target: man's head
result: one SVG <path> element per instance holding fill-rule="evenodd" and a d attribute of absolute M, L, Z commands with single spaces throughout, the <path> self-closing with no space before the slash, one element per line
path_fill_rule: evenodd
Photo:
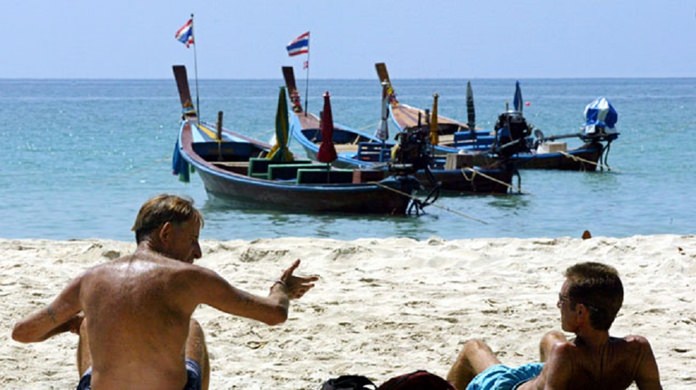
<path fill-rule="evenodd" d="M 170 257 L 187 262 L 192 262 L 194 258 L 200 257 L 200 248 L 198 244 L 198 233 L 204 222 L 202 214 L 193 206 L 193 201 L 175 195 L 161 194 L 150 199 L 143 204 L 137 216 L 132 229 L 135 233 L 137 244 L 146 240 L 152 243 L 153 249 Z"/>
<path fill-rule="evenodd" d="M 583 305 L 589 312 L 589 319 L 591 327 L 598 330 L 608 330 L 613 322 L 623 302 L 623 286 L 616 269 L 604 264 L 593 262 L 577 263 L 565 271 L 566 280 L 558 305 L 569 304 L 570 310 L 575 310 L 578 304 Z"/>

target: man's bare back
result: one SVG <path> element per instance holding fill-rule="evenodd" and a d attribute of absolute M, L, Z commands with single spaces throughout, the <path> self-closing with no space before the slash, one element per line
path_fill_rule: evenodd
<path fill-rule="evenodd" d="M 189 331 L 189 321 L 194 310 L 200 302 L 200 285 L 192 282 L 199 278 L 200 267 L 167 258 L 151 253 L 139 252 L 133 255 L 91 269 L 82 276 L 79 283 L 81 304 L 86 318 L 84 329 L 91 346 L 92 366 L 92 386 L 134 388 L 138 386 L 152 388 L 183 388 L 187 378 L 184 369 L 184 347 Z"/>
<path fill-rule="evenodd" d="M 522 385 L 518 389 L 538 389 L 559 388 L 571 390 L 576 389 L 600 389 L 613 390 L 626 389 L 635 381 L 639 389 L 660 388 L 654 357 L 648 341 L 643 336 L 629 336 L 622 338 L 611 337 L 599 350 L 585 345 L 582 340 L 576 339 L 570 342 L 559 343 L 555 345 L 540 375 L 533 380 Z"/>

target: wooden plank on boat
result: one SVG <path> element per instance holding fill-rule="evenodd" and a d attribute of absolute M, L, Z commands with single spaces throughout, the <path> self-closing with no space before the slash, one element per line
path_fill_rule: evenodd
<path fill-rule="evenodd" d="M 181 65 L 174 65 L 173 70 L 179 93 L 181 107 L 185 109 L 190 109 L 194 111 L 191 113 L 187 112 L 187 114 L 195 114 L 195 110 L 192 101 L 188 82 L 187 73 L 185 66 Z"/>
<path fill-rule="evenodd" d="M 378 182 L 384 179 L 387 171 L 380 169 L 369 170 L 359 169 L 354 169 L 353 172 L 353 183 L 359 183 Z"/>
<path fill-rule="evenodd" d="M 356 144 L 334 144 L 335 150 L 339 153 L 344 153 L 353 152 L 357 153 L 358 149 L 358 145 Z"/>
<path fill-rule="evenodd" d="M 216 161 L 212 163 L 213 165 L 224 170 L 236 173 L 242 175 L 248 175 L 248 168 L 249 164 L 248 161 Z"/>
<path fill-rule="evenodd" d="M 486 166 L 490 166 L 496 162 L 495 158 L 488 157 L 488 155 L 484 153 L 475 154 L 473 153 L 460 154 L 452 153 L 446 155 L 445 170 L 461 169 L 463 167 Z"/>
<path fill-rule="evenodd" d="M 296 81 L 295 79 L 293 67 L 289 66 L 283 66 L 282 69 L 283 74 L 286 86 L 288 88 L 288 92 L 291 93 L 294 91 L 297 92 Z"/>
<path fill-rule="evenodd" d="M 246 161 L 214 161 L 213 164 L 217 166 L 231 167 L 240 168 L 248 168 L 250 162 Z"/>

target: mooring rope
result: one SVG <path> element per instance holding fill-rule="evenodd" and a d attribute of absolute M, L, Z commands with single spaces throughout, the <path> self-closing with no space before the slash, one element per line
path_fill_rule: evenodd
<path fill-rule="evenodd" d="M 477 174 L 487 179 L 502 185 L 508 187 L 508 189 L 515 190 L 515 187 L 512 185 L 504 182 L 491 176 L 476 170 L 470 167 L 461 167 L 461 172 L 464 177 L 467 181 L 472 182 Z M 521 194 L 521 189 L 518 185 L 517 192 Z M 467 175 L 467 171 L 472 172 L 471 176 Z"/>
<path fill-rule="evenodd" d="M 583 162 L 584 163 L 594 165 L 600 168 L 601 169 L 605 169 L 610 172 L 611 168 L 607 165 L 605 165 L 600 163 L 585 159 L 581 157 L 572 155 L 567 152 L 563 151 L 559 151 L 562 155 L 575 161 Z"/>
<path fill-rule="evenodd" d="M 468 219 L 484 224 L 489 224 L 485 221 L 471 216 L 456 210 L 447 207 L 432 203 L 427 206 L 436 207 Z M 372 181 L 373 182 L 365 182 L 368 184 L 374 184 L 378 186 L 397 193 L 410 199 L 420 203 L 420 199 L 414 196 L 381 183 Z"/>
<path fill-rule="evenodd" d="M 378 122 L 374 123 L 373 123 L 360 127 L 358 127 L 358 130 L 366 131 L 367 130 L 372 130 L 378 127 L 380 123 Z"/>

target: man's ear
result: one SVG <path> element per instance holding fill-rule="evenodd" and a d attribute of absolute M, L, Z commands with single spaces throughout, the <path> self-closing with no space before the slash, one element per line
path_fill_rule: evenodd
<path fill-rule="evenodd" d="M 584 304 L 580 303 L 577 303 L 575 309 L 577 317 L 582 319 L 583 322 L 588 322 L 589 324 L 589 314 L 590 312 L 588 308 Z"/>
<path fill-rule="evenodd" d="M 173 226 L 171 222 L 166 222 L 160 226 L 158 233 L 158 237 L 160 241 L 160 242 L 164 243 L 168 242 L 169 238 L 171 237 L 172 233 Z"/>

